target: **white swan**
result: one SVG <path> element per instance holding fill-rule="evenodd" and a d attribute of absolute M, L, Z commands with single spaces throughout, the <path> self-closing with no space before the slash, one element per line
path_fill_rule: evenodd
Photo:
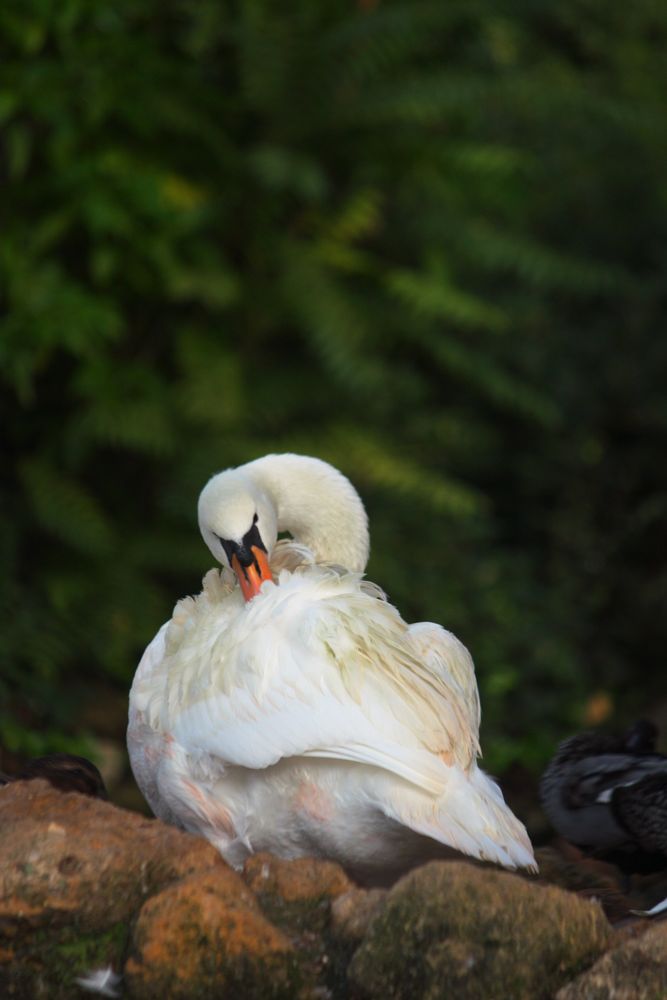
<path fill-rule="evenodd" d="M 477 767 L 479 706 L 473 663 L 466 649 L 452 634 L 431 622 L 408 626 L 378 588 L 362 579 L 370 547 L 364 505 L 349 481 L 331 466 L 315 458 L 288 454 L 268 456 L 213 476 L 199 498 L 199 524 L 204 540 L 224 569 L 208 571 L 199 597 L 182 599 L 143 655 L 131 688 L 128 737 L 131 765 L 140 788 L 156 815 L 210 839 L 229 862 L 239 867 L 251 851 L 268 850 L 284 857 L 315 855 L 336 859 L 363 878 L 398 871 L 452 849 L 511 868 L 536 866 L 526 830 L 507 807 L 497 786 Z M 277 541 L 279 532 L 290 532 L 294 540 Z"/>

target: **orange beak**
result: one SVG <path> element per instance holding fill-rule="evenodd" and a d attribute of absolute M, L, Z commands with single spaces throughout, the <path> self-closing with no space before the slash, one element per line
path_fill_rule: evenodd
<path fill-rule="evenodd" d="M 267 580 L 274 580 L 269 565 L 267 554 L 264 550 L 256 546 L 250 546 L 255 562 L 247 567 L 242 567 L 236 555 L 232 556 L 231 565 L 238 578 L 244 598 L 248 602 L 258 594 L 263 583 Z"/>

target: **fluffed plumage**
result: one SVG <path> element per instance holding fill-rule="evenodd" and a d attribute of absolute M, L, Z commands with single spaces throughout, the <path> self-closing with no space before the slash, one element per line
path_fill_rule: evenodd
<path fill-rule="evenodd" d="M 477 768 L 479 704 L 473 664 L 466 648 L 450 633 L 431 622 L 408 626 L 378 588 L 362 579 L 369 549 L 365 510 L 351 484 L 330 465 L 308 457 L 288 455 L 267 457 L 215 476 L 201 494 L 198 513 L 203 537 L 224 568 L 207 573 L 200 596 L 181 600 L 142 657 L 131 689 L 128 746 L 136 780 L 156 815 L 209 838 L 232 864 L 240 865 L 252 851 L 269 850 L 282 856 L 318 855 L 335 859 L 362 876 L 401 870 L 451 849 L 513 868 L 535 866 L 525 829 L 508 809 L 497 786 Z M 276 541 L 282 531 L 290 531 L 294 540 Z"/>

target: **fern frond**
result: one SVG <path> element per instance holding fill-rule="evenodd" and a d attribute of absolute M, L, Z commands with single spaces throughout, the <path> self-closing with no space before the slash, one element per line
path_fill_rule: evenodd
<path fill-rule="evenodd" d="M 507 325 L 507 318 L 501 310 L 455 287 L 443 271 L 412 272 L 405 270 L 396 270 L 388 273 L 387 278 L 388 289 L 395 297 L 410 306 L 419 316 L 446 320 L 459 327 L 497 331 L 505 329 Z"/>
<path fill-rule="evenodd" d="M 96 499 L 77 482 L 71 479 L 42 459 L 36 458 L 23 461 L 20 467 L 22 481 L 30 507 L 39 525 L 52 535 L 60 539 L 76 549 L 91 554 L 107 553 L 111 547 L 113 535 L 108 516 Z"/>

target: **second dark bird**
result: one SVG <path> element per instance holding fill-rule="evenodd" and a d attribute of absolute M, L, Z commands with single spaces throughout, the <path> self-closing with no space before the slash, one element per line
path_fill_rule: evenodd
<path fill-rule="evenodd" d="M 557 832 L 568 841 L 598 855 L 614 854 L 617 859 L 654 861 L 658 865 L 667 864 L 667 757 L 656 751 L 657 729 L 652 723 L 642 720 L 634 724 L 623 736 L 611 736 L 593 732 L 579 734 L 564 741 L 547 767 L 540 782 L 540 795 L 545 813 Z"/>
<path fill-rule="evenodd" d="M 102 777 L 97 767 L 89 760 L 80 756 L 64 753 L 54 753 L 29 760 L 17 774 L 10 776 L 0 772 L 0 786 L 11 782 L 38 779 L 46 780 L 56 789 L 66 792 L 75 792 L 97 798 L 108 800 L 108 794 Z"/>

